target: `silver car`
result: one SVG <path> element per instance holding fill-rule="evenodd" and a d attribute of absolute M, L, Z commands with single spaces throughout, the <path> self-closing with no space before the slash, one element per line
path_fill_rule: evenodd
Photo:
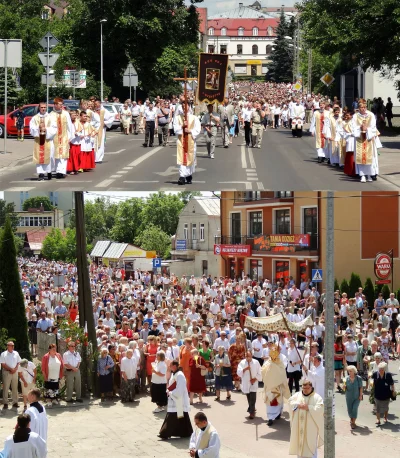
<path fill-rule="evenodd" d="M 111 103 L 107 102 L 109 103 L 103 103 L 102 106 L 114 115 L 114 120 L 112 125 L 110 129 L 107 128 L 107 130 L 113 130 L 117 129 L 121 127 L 120 114 L 121 109 L 124 105 L 120 103 Z"/>

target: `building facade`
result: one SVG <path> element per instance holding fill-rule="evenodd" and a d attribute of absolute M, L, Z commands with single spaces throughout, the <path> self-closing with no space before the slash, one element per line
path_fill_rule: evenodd
<path fill-rule="evenodd" d="M 182 211 L 179 217 L 179 221 L 171 253 L 171 257 L 173 261 L 186 261 L 171 265 L 171 271 L 179 276 L 184 274 L 188 276 L 193 275 L 197 277 L 202 276 L 203 274 L 215 276 L 219 275 L 221 271 L 221 257 L 214 254 L 214 248 L 215 238 L 219 236 L 220 232 L 220 201 L 217 199 L 210 199 L 202 197 L 194 197 L 188 203 Z"/>

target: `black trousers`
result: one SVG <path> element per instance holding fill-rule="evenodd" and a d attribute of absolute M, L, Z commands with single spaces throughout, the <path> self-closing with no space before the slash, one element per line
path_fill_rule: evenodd
<path fill-rule="evenodd" d="M 295 386 L 295 391 L 298 392 L 300 391 L 300 387 L 299 382 L 301 378 L 302 374 L 302 372 L 300 371 L 295 371 L 293 372 L 287 372 L 288 381 L 290 393 L 292 393 L 293 387 L 293 383 Z"/>
<path fill-rule="evenodd" d="M 292 133 L 293 137 L 297 137 L 301 138 L 302 136 L 302 129 L 292 129 Z"/>
<path fill-rule="evenodd" d="M 279 115 L 274 115 L 274 118 L 275 128 L 278 128 L 279 119 Z"/>
<path fill-rule="evenodd" d="M 251 134 L 250 121 L 245 121 L 244 125 L 245 135 L 245 141 L 247 146 L 250 145 L 251 141 Z"/>
<path fill-rule="evenodd" d="M 247 412 L 253 415 L 254 415 L 256 408 L 255 409 L 256 402 L 257 392 L 251 392 L 247 394 L 246 395 L 248 403 L 248 407 Z"/>
<path fill-rule="evenodd" d="M 148 146 L 153 146 L 154 140 L 155 125 L 155 121 L 146 121 L 145 136 L 145 143 L 148 144 L 150 145 Z"/>

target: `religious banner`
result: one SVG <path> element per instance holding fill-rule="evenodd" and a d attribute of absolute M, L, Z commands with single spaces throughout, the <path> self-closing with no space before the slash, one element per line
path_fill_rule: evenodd
<path fill-rule="evenodd" d="M 217 54 L 201 53 L 199 57 L 198 80 L 198 101 L 203 102 L 212 103 L 216 101 L 222 103 L 225 96 L 228 61 L 228 54 Z"/>
<path fill-rule="evenodd" d="M 253 251 L 280 251 L 293 252 L 300 248 L 308 248 L 310 244 L 310 238 L 309 234 L 275 234 L 271 235 L 262 235 L 254 237 L 254 242 Z"/>

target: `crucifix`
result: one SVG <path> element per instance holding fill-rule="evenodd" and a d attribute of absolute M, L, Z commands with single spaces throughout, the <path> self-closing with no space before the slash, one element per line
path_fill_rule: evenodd
<path fill-rule="evenodd" d="M 184 83 L 184 114 L 183 137 L 183 145 L 184 161 L 184 165 L 186 165 L 188 152 L 188 135 L 187 131 L 188 123 L 188 112 L 187 89 L 187 85 L 189 81 L 194 81 L 198 78 L 188 78 L 187 75 L 187 69 L 185 65 L 184 70 L 184 77 L 182 78 L 174 78 L 174 81 L 183 81 Z"/>

